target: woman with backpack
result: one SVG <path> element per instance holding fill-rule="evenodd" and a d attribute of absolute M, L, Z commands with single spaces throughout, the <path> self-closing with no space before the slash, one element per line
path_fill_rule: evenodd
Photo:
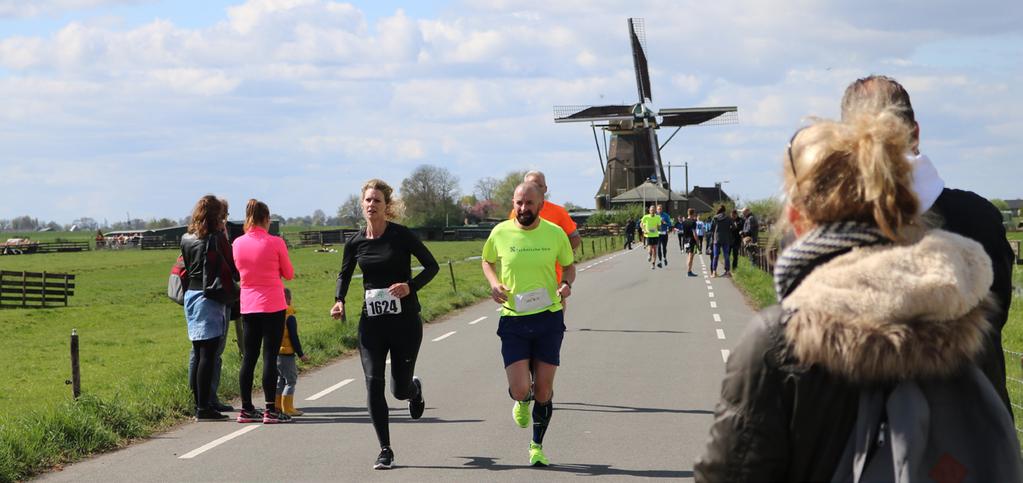
<path fill-rule="evenodd" d="M 214 195 L 206 195 L 201 198 L 194 207 L 187 233 L 181 238 L 181 252 L 184 268 L 187 272 L 187 283 L 183 303 L 189 338 L 192 342 L 193 356 L 190 360 L 189 381 L 195 403 L 197 420 L 222 420 L 228 417 L 217 410 L 213 403 L 217 397 L 212 393 L 215 386 L 212 382 L 221 341 L 227 329 L 227 303 L 232 303 L 235 296 L 234 285 L 239 276 L 230 255 L 223 247 L 229 247 L 224 234 L 224 206 Z"/>
<path fill-rule="evenodd" d="M 783 161 L 785 204 L 784 216 L 798 238 L 779 257 L 773 278 L 780 304 L 759 312 L 729 358 L 708 446 L 694 466 L 695 481 L 1021 481 L 1019 448 L 1011 416 L 975 363 L 989 325 L 984 315 L 990 308 L 991 265 L 982 246 L 972 240 L 938 229 L 928 229 L 921 220 L 906 154 L 910 151 L 911 129 L 891 111 L 842 122 L 821 121 L 794 133 Z"/>

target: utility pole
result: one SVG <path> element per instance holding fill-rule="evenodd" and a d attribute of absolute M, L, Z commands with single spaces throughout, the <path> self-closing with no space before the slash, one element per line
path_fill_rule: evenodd
<path fill-rule="evenodd" d="M 689 207 L 688 198 L 688 162 L 684 162 L 681 164 L 665 164 L 664 166 L 668 168 L 669 199 L 670 199 L 671 184 L 672 174 L 671 169 L 675 167 L 683 167 L 685 174 L 685 187 L 686 205 L 686 209 L 690 208 Z"/>

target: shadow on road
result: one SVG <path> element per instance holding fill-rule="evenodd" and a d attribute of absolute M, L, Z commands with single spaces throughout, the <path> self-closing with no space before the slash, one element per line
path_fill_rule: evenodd
<path fill-rule="evenodd" d="M 627 476 L 647 478 L 685 478 L 693 476 L 693 472 L 686 470 L 636 470 L 612 467 L 611 465 L 593 464 L 557 464 L 544 468 L 533 468 L 522 465 L 514 465 L 498 464 L 497 458 L 477 456 L 457 456 L 460 458 L 468 460 L 463 466 L 398 466 L 397 469 L 405 468 L 455 470 L 461 469 L 468 470 L 477 470 L 496 471 L 519 470 L 536 471 L 538 479 L 543 472 L 556 472 L 569 473 L 579 476 Z"/>
<path fill-rule="evenodd" d="M 595 412 L 620 413 L 664 413 L 687 414 L 706 414 L 713 415 L 713 411 L 708 410 L 688 409 L 656 408 L 650 408 L 583 403 L 567 402 L 556 402 L 555 411 L 572 411 Z M 573 406 L 582 406 L 580 407 L 571 407 Z"/>
<path fill-rule="evenodd" d="M 663 330 L 646 330 L 624 329 L 599 329 L 582 328 L 578 329 L 569 329 L 568 332 L 576 331 L 581 332 L 602 332 L 625 333 L 654 333 L 677 334 L 688 334 L 691 332 L 685 331 Z"/>

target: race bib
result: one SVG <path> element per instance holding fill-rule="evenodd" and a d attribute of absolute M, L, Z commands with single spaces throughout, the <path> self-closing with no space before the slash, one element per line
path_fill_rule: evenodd
<path fill-rule="evenodd" d="M 514 295 L 516 312 L 526 312 L 540 309 L 548 307 L 552 304 L 548 290 L 542 287 L 536 289 Z"/>
<path fill-rule="evenodd" d="M 371 289 L 365 291 L 365 302 L 367 315 L 371 317 L 375 316 L 400 314 L 402 309 L 400 299 L 390 294 L 387 289 Z"/>

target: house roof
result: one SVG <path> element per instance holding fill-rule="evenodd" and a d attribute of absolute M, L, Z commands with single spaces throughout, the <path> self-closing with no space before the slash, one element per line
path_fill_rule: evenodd
<path fill-rule="evenodd" d="M 1012 200 L 1005 200 L 1007 204 L 1010 209 L 1015 210 L 1023 209 L 1023 199 L 1014 199 Z"/>
<path fill-rule="evenodd" d="M 648 181 L 640 185 L 619 195 L 612 198 L 612 203 L 654 202 L 659 201 L 685 201 L 686 197 L 679 193 L 674 192 Z"/>
<path fill-rule="evenodd" d="M 720 200 L 728 202 L 733 201 L 719 186 L 711 187 L 704 187 L 694 186 L 689 194 L 690 198 L 697 198 L 709 205 L 712 205 Z"/>

